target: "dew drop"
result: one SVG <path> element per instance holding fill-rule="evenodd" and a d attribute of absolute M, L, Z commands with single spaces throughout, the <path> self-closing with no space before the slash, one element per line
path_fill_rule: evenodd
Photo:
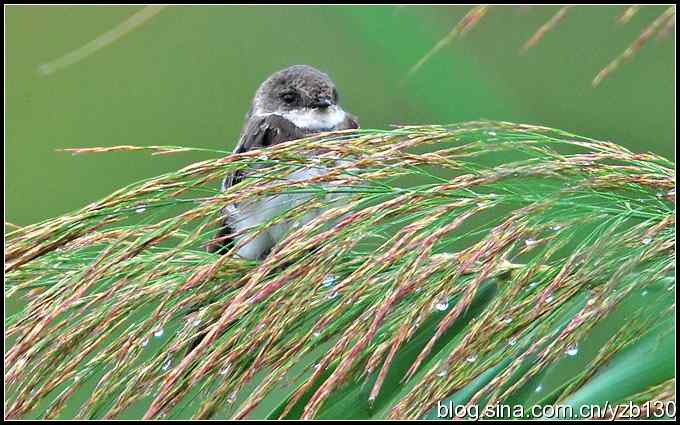
<path fill-rule="evenodd" d="M 516 338 L 512 338 L 508 341 L 508 345 L 511 346 L 515 346 L 517 342 Z"/>
<path fill-rule="evenodd" d="M 163 365 L 162 368 L 163 371 L 166 371 L 171 367 L 172 361 L 170 358 L 168 358 Z"/>
<path fill-rule="evenodd" d="M 579 349 L 577 344 L 571 344 L 571 345 L 567 347 L 566 353 L 568 356 L 572 356 L 572 357 L 578 354 Z"/>
<path fill-rule="evenodd" d="M 650 237 L 646 237 L 642 239 L 642 243 L 645 245 L 647 245 L 651 243 L 652 242 L 652 238 Z"/>
<path fill-rule="evenodd" d="M 329 299 L 333 299 L 336 298 L 339 294 L 339 292 L 334 290 L 327 295 L 328 300 Z"/>
<path fill-rule="evenodd" d="M 438 311 L 444 311 L 448 309 L 449 305 L 448 299 L 446 298 L 441 299 L 443 300 L 438 301 L 435 307 Z"/>
<path fill-rule="evenodd" d="M 528 247 L 530 247 L 535 245 L 539 242 L 533 238 L 527 238 L 525 241 L 525 245 Z"/>
<path fill-rule="evenodd" d="M 548 294 L 545 298 L 545 303 L 550 304 L 553 302 L 554 298 L 555 297 L 551 294 Z"/>
<path fill-rule="evenodd" d="M 536 392 L 541 392 L 543 390 L 543 386 L 539 384 L 536 388 L 535 391 Z"/>
<path fill-rule="evenodd" d="M 164 332 L 163 328 L 158 328 L 154 333 L 154 337 L 159 338 L 161 338 L 163 336 Z"/>
<path fill-rule="evenodd" d="M 477 360 L 477 356 L 473 354 L 467 357 L 466 360 L 469 363 L 473 363 Z"/>
<path fill-rule="evenodd" d="M 257 157 L 258 160 L 265 161 L 269 160 L 268 156 L 264 155 L 260 155 L 262 156 Z"/>
<path fill-rule="evenodd" d="M 559 225 L 555 225 L 550 228 L 550 229 L 554 231 L 558 231 L 561 230 L 562 227 Z"/>
<path fill-rule="evenodd" d="M 229 371 L 231 367 L 231 365 L 228 361 L 219 371 L 219 374 L 222 375 L 226 375 Z"/>
<path fill-rule="evenodd" d="M 192 324 L 192 326 L 196 327 L 200 325 L 201 321 L 200 319 L 194 319 L 191 324 Z"/>
<path fill-rule="evenodd" d="M 536 288 L 539 284 L 539 282 L 533 282 L 529 284 L 529 288 L 534 289 L 532 288 Z"/>
<path fill-rule="evenodd" d="M 145 212 L 146 210 L 146 206 L 144 205 L 138 206 L 135 210 L 136 213 L 141 214 Z"/>
<path fill-rule="evenodd" d="M 422 290 L 422 288 L 420 287 L 416 288 L 415 291 L 416 293 L 420 293 Z"/>
<path fill-rule="evenodd" d="M 141 346 L 144 347 L 148 345 L 149 341 L 149 339 L 147 338 L 143 338 L 141 342 Z"/>
<path fill-rule="evenodd" d="M 321 364 L 319 363 L 318 363 L 314 365 L 314 369 L 317 370 L 319 370 L 321 368 Z"/>
<path fill-rule="evenodd" d="M 315 331 L 314 333 L 313 331 L 313 336 L 317 338 L 321 335 L 321 332 L 317 331 Z"/>
<path fill-rule="evenodd" d="M 511 316 L 507 316 L 501 319 L 502 324 L 503 323 L 506 324 L 510 324 L 512 321 L 513 320 Z"/>
<path fill-rule="evenodd" d="M 446 370 L 442 370 L 435 375 L 439 377 L 444 377 L 446 376 L 448 372 Z"/>
<path fill-rule="evenodd" d="M 643 290 L 641 294 L 642 296 L 646 296 L 648 294 L 648 290 Z"/>
<path fill-rule="evenodd" d="M 324 278 L 323 282 L 323 286 L 327 288 L 328 288 L 335 285 L 337 279 L 334 275 L 330 274 L 327 274 Z"/>
<path fill-rule="evenodd" d="M 488 135 L 493 137 L 497 135 L 497 133 L 492 131 L 490 131 L 489 130 Z"/>
<path fill-rule="evenodd" d="M 236 391 L 235 391 L 228 397 L 227 401 L 229 404 L 233 404 L 236 400 Z"/>

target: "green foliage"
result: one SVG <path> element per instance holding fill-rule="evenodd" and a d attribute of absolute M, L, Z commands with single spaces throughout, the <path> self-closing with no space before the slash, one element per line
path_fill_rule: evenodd
<path fill-rule="evenodd" d="M 633 153 L 617 145 L 542 127 L 501 122 L 471 122 L 456 125 L 403 127 L 388 131 L 366 130 L 325 134 L 267 149 L 205 161 L 124 188 L 73 213 L 15 230 L 6 235 L 6 296 L 26 303 L 20 312 L 6 320 L 7 334 L 15 341 L 5 356 L 7 417 L 122 417 L 141 405 L 148 418 L 212 417 L 403 418 L 431 417 L 437 401 L 448 399 L 458 404 L 485 405 L 510 401 L 523 405 L 657 399 L 666 396 L 673 374 L 674 321 L 657 319 L 672 316 L 675 263 L 675 176 L 673 163 L 653 154 Z M 305 201 L 265 224 L 264 228 L 286 220 L 300 222 L 263 262 L 243 261 L 233 252 L 220 257 L 204 251 L 225 204 L 258 200 L 275 195 L 297 196 Z M 221 193 L 216 182 L 226 173 L 258 164 L 262 172 Z M 192 149 L 166 146 L 77 149 L 74 153 L 144 149 L 166 154 Z M 285 180 L 292 171 L 322 166 L 327 172 L 320 177 L 299 181 Z M 556 382 L 552 375 L 558 370 L 573 370 L 573 378 Z M 187 347 L 197 335 L 204 335 L 199 345 L 187 355 Z M 310 222 L 299 221 L 312 210 L 318 214 Z"/>

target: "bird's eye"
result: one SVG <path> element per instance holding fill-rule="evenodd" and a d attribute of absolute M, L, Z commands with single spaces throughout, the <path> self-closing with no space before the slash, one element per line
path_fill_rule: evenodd
<path fill-rule="evenodd" d="M 282 99 L 285 103 L 290 104 L 294 103 L 296 101 L 297 97 L 296 93 L 292 92 L 284 92 L 281 96 Z"/>

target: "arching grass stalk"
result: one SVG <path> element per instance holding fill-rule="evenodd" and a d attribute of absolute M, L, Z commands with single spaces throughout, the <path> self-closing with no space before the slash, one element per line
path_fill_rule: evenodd
<path fill-rule="evenodd" d="M 584 370 L 554 387 L 555 396 L 537 399 L 543 405 L 574 398 L 615 357 L 650 332 L 650 319 L 674 310 L 665 289 L 674 290 L 675 253 L 675 165 L 651 153 L 633 153 L 613 143 L 598 141 L 543 127 L 502 122 L 472 122 L 454 125 L 402 127 L 387 131 L 369 130 L 325 134 L 263 150 L 209 160 L 125 188 L 72 213 L 6 233 L 6 298 L 22 302 L 21 311 L 4 321 L 11 346 L 5 353 L 6 417 L 115 417 L 144 410 L 147 418 L 173 417 L 262 416 L 256 408 L 265 400 L 279 404 L 270 417 L 419 417 L 452 394 L 461 403 L 484 405 L 511 400 L 522 405 L 537 402 L 526 388 L 571 357 L 617 314 L 624 315 L 585 360 Z M 298 219 L 312 209 L 321 208 L 318 218 L 297 227 L 261 262 L 245 261 L 230 253 L 221 257 L 204 251 L 225 204 L 285 193 L 307 193 L 309 200 L 265 224 Z M 660 358 L 663 367 L 628 399 L 667 399 L 673 363 Z M 223 175 L 256 163 L 268 165 L 263 171 L 222 193 L 216 190 Z M 300 167 L 326 167 L 326 175 L 293 183 L 284 177 Z M 174 153 L 191 148 L 160 146 L 146 148 L 126 146 L 113 149 Z M 661 339 L 674 335 L 674 321 L 654 328 Z M 206 335 L 188 356 L 185 350 L 198 334 Z M 108 151 L 112 148 L 72 149 L 74 153 Z"/>

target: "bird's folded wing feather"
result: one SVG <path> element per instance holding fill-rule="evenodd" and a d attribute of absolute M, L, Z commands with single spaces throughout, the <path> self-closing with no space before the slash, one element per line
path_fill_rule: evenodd
<path fill-rule="evenodd" d="M 284 118 L 278 115 L 267 115 L 265 116 L 253 116 L 247 122 L 239 142 L 232 153 L 236 154 L 242 153 L 305 137 L 306 133 Z M 225 252 L 233 243 L 233 232 L 228 223 L 227 211 L 223 211 L 224 218 L 217 233 L 207 246 L 207 252 Z M 245 175 L 245 170 L 239 170 L 226 176 L 222 184 L 222 191 L 226 190 L 242 181 Z"/>

